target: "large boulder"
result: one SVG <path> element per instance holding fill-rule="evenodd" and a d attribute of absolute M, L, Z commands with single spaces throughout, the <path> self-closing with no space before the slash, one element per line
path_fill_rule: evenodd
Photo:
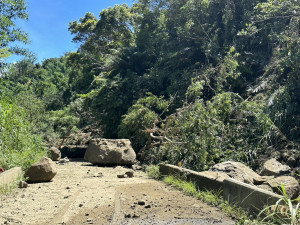
<path fill-rule="evenodd" d="M 57 172 L 55 165 L 55 164 L 50 158 L 44 157 L 31 166 L 25 174 L 25 178 L 26 177 L 29 179 L 27 180 L 30 184 L 31 183 L 48 182 L 52 180 L 56 174 Z"/>
<path fill-rule="evenodd" d="M 49 150 L 51 158 L 53 161 L 59 161 L 61 158 L 61 153 L 59 149 L 55 147 L 51 147 Z"/>
<path fill-rule="evenodd" d="M 289 166 L 285 165 L 284 165 L 279 162 L 274 158 L 271 159 L 266 161 L 263 165 L 262 169 L 260 173 L 260 175 L 267 176 L 279 176 L 284 174 L 289 173 L 291 168 Z"/>
<path fill-rule="evenodd" d="M 93 139 L 90 143 L 84 157 L 85 160 L 91 162 L 92 164 L 105 165 L 132 165 L 136 163 L 136 155 L 131 145 L 130 140 L 126 139 L 103 139 L 99 138 L 97 139 Z"/>
<path fill-rule="evenodd" d="M 243 164 L 239 162 L 227 161 L 228 162 L 224 162 L 214 165 L 210 170 L 210 171 L 221 172 L 226 174 L 230 177 L 239 181 L 249 184 L 254 184 L 254 179 L 259 179 L 260 176 L 251 169 Z"/>
<path fill-rule="evenodd" d="M 291 199 L 295 199 L 296 198 L 299 196 L 300 188 L 298 181 L 293 177 L 289 176 L 281 176 L 267 181 L 266 183 L 271 187 L 273 191 L 279 194 L 283 194 L 281 192 L 281 186 L 283 185 L 286 191 L 287 196 Z"/>

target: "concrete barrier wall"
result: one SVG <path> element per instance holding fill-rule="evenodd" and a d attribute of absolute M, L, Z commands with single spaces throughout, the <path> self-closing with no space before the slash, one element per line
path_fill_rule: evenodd
<path fill-rule="evenodd" d="M 198 172 L 191 170 L 172 165 L 168 164 L 160 164 L 159 166 L 159 170 L 162 175 L 171 175 L 183 177 L 189 181 L 195 183 L 196 187 L 201 190 L 209 190 L 218 191 L 222 189 L 223 187 L 223 182 L 217 179 L 216 176 L 210 176 L 202 172 Z"/>
<path fill-rule="evenodd" d="M 159 170 L 162 175 L 173 175 L 183 177 L 190 181 L 195 183 L 197 188 L 201 190 L 210 190 L 214 191 L 223 190 L 223 198 L 230 203 L 233 203 L 247 210 L 251 214 L 256 215 L 263 209 L 267 206 L 274 205 L 282 196 L 273 193 L 256 187 L 248 184 L 243 183 L 234 179 L 230 178 L 225 174 L 220 177 L 218 173 L 208 171 L 206 172 L 198 172 L 186 169 L 176 166 L 168 164 L 159 164 Z"/>
<path fill-rule="evenodd" d="M 22 173 L 22 171 L 21 167 L 17 167 L 13 168 L 2 173 L 0 173 L 0 186 L 3 186 L 11 184 L 13 182 L 18 179 L 19 175 L 20 177 Z"/>
<path fill-rule="evenodd" d="M 231 178 L 228 178 L 223 181 L 223 198 L 230 203 L 234 203 L 247 210 L 252 214 L 256 215 L 267 206 L 274 205 L 282 196 L 273 193 L 256 187 L 252 185 L 246 184 Z"/>

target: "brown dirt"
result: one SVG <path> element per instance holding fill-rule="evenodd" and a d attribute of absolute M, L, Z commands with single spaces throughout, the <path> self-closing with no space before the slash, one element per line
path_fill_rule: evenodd
<path fill-rule="evenodd" d="M 217 208 L 208 205 L 194 198 L 185 195 L 179 191 L 161 182 L 149 179 L 145 173 L 141 172 L 135 172 L 134 178 L 117 178 L 117 174 L 122 174 L 131 169 L 120 167 L 97 167 L 85 162 L 76 162 L 74 161 L 64 165 L 57 165 L 58 173 L 52 182 L 44 183 L 30 184 L 27 189 L 18 189 L 6 196 L 0 196 L 0 224 L 28 224 L 32 225 L 81 224 L 109 224 L 113 225 L 126 224 L 138 225 L 145 224 L 236 224 L 233 220 L 228 217 Z M 139 205 L 139 201 L 145 202 L 145 205 Z"/>

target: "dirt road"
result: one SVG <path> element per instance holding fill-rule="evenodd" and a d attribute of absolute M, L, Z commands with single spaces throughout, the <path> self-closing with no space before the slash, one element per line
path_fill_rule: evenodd
<path fill-rule="evenodd" d="M 142 172 L 135 172 L 134 178 L 117 178 L 117 174 L 123 174 L 131 169 L 120 167 L 97 167 L 85 162 L 74 161 L 63 165 L 57 165 L 58 173 L 52 182 L 46 183 L 30 184 L 28 188 L 24 189 L 18 189 L 7 196 L 0 196 L 0 224 L 28 224 L 32 225 L 81 224 L 113 225 L 126 224 L 138 225 L 143 224 L 234 224 L 233 220 L 226 216 L 218 209 L 208 205 L 196 199 L 186 196 L 179 191 L 160 182 L 148 178 L 146 174 Z"/>

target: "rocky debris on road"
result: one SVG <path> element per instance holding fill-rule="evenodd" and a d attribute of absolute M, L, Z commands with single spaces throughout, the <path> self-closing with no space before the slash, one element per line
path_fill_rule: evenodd
<path fill-rule="evenodd" d="M 57 163 L 58 164 L 65 164 L 70 162 L 71 161 L 67 158 L 69 157 L 64 157 L 64 158 L 59 160 Z"/>
<path fill-rule="evenodd" d="M 120 178 L 133 178 L 134 176 L 134 172 L 132 171 L 128 171 L 123 174 L 118 174 L 117 177 Z"/>
<path fill-rule="evenodd" d="M 146 201 L 143 199 L 142 199 L 138 201 L 138 205 L 141 205 L 142 206 L 146 204 Z"/>
<path fill-rule="evenodd" d="M 52 180 L 55 176 L 57 172 L 54 162 L 49 158 L 45 157 L 44 157 L 35 163 L 29 168 L 25 174 L 25 177 L 29 179 L 27 180 L 29 183 L 48 182 Z"/>
<path fill-rule="evenodd" d="M 289 173 L 291 168 L 289 166 L 285 165 L 284 165 L 279 162 L 274 158 L 271 159 L 266 161 L 263 165 L 262 169 L 260 173 L 260 175 L 265 176 L 278 176 L 283 175 Z"/>
<path fill-rule="evenodd" d="M 27 188 L 28 187 L 28 183 L 24 181 L 20 181 L 18 187 L 21 188 Z"/>
<path fill-rule="evenodd" d="M 129 177 L 125 174 L 118 174 L 117 177 L 120 178 L 126 178 Z"/>
<path fill-rule="evenodd" d="M 136 155 L 131 145 L 130 140 L 126 139 L 105 139 L 99 138 L 97 139 L 92 139 L 85 154 L 84 159 L 89 162 L 96 165 L 132 165 L 136 163 Z"/>
<path fill-rule="evenodd" d="M 209 171 L 220 172 L 227 174 L 230 177 L 239 181 L 249 184 L 254 184 L 254 179 L 261 177 L 251 169 L 243 164 L 239 162 L 227 161 L 228 162 L 224 162 L 214 165 Z"/>
<path fill-rule="evenodd" d="M 266 183 L 270 186 L 275 193 L 282 194 L 281 190 L 281 186 L 283 185 L 287 195 L 290 199 L 294 199 L 298 197 L 300 192 L 300 186 L 297 180 L 294 178 L 290 176 L 280 176 L 267 181 Z"/>
<path fill-rule="evenodd" d="M 125 174 L 126 175 L 130 178 L 134 177 L 134 172 L 132 171 L 129 171 L 125 172 Z"/>
<path fill-rule="evenodd" d="M 137 164 L 133 164 L 135 165 L 132 165 L 132 168 L 134 171 L 138 170 L 142 170 L 143 168 L 143 167 Z"/>
<path fill-rule="evenodd" d="M 49 150 L 50 154 L 50 158 L 54 161 L 59 161 L 61 158 L 61 153 L 59 149 L 55 147 L 51 147 Z"/>

